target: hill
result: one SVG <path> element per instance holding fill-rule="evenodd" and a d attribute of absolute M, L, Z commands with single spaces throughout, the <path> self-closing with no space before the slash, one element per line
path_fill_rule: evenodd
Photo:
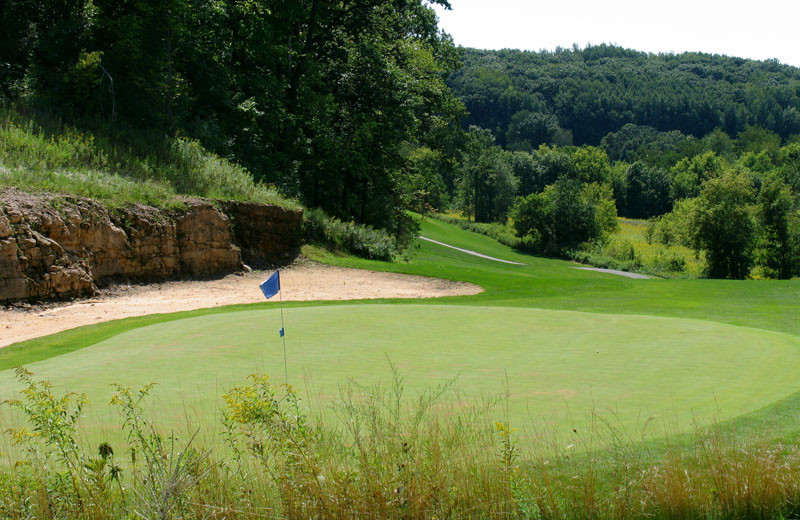
<path fill-rule="evenodd" d="M 629 124 L 652 127 L 660 131 L 676 131 L 701 138 L 718 127 L 733 137 L 752 124 L 770 130 L 785 139 L 800 132 L 800 69 L 773 61 L 756 61 L 733 57 L 697 53 L 651 54 L 604 44 L 598 46 L 538 52 L 503 50 L 462 49 L 463 67 L 451 76 L 447 83 L 469 111 L 466 124 L 492 129 L 500 144 L 512 146 L 514 141 L 529 140 L 534 150 L 540 143 L 598 145 L 604 136 Z M 524 130 L 526 116 L 538 115 L 539 132 Z"/>

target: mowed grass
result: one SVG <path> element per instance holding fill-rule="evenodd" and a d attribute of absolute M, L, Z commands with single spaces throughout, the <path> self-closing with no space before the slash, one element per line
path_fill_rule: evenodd
<path fill-rule="evenodd" d="M 436 299 L 286 304 L 290 382 L 302 389 L 308 404 L 318 413 L 349 377 L 365 383 L 389 379 L 389 360 L 397 364 L 411 390 L 420 390 L 457 376 L 456 387 L 465 402 L 508 391 L 512 398 L 508 414 L 517 428 L 582 425 L 593 411 L 628 429 L 640 426 L 651 416 L 674 419 L 683 431 L 692 420 L 727 419 L 761 409 L 747 416 L 748 425 L 759 429 L 767 418 L 771 427 L 795 436 L 794 412 L 799 411 L 800 281 L 636 280 L 574 269 L 576 263 L 524 255 L 493 240 L 438 221 L 422 221 L 422 236 L 526 265 L 502 264 L 422 241 L 408 263 L 387 263 L 335 256 L 308 248 L 306 252 L 327 263 L 468 281 L 483 286 L 484 292 L 475 296 Z M 111 383 L 135 386 L 153 381 L 159 383 L 157 406 L 165 424 L 208 422 L 213 429 L 222 403 L 219 397 L 230 385 L 240 384 L 248 373 L 267 372 L 279 383 L 284 379 L 276 303 L 266 303 L 193 313 L 102 324 L 5 349 L 0 354 L 2 398 L 13 387 L 10 368 L 23 362 L 29 369 L 71 391 L 86 391 L 100 409 L 112 392 Z M 115 422 L 97 418 L 97 425 Z"/>
<path fill-rule="evenodd" d="M 324 410 L 350 377 L 368 385 L 390 378 L 390 360 L 400 371 L 411 395 L 453 380 L 464 405 L 507 393 L 508 404 L 496 410 L 496 419 L 508 421 L 531 434 L 538 430 L 588 430 L 591 413 L 634 436 L 652 419 L 651 433 L 692 429 L 697 422 L 729 418 L 764 407 L 792 393 L 800 375 L 800 337 L 695 320 L 515 308 L 448 305 L 355 305 L 289 308 L 285 311 L 288 355 L 288 380 L 316 410 Z M 284 382 L 283 349 L 277 330 L 281 323 L 280 310 L 268 309 L 195 317 L 133 329 L 72 353 L 29 364 L 28 369 L 54 383 L 57 390 L 84 393 L 98 406 L 88 424 L 105 425 L 108 412 L 103 405 L 111 399 L 116 384 L 138 388 L 156 380 L 159 384 L 154 395 L 161 426 L 170 430 L 217 422 L 222 394 L 254 372 L 270 373 L 276 382 Z M 12 397 L 16 384 L 11 371 L 0 372 L 0 399 Z"/>

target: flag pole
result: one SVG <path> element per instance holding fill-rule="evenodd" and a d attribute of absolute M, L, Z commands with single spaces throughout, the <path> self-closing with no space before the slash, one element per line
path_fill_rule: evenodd
<path fill-rule="evenodd" d="M 278 290 L 279 296 L 281 319 L 281 337 L 283 341 L 284 366 L 285 372 L 285 382 L 288 386 L 288 368 L 287 363 L 286 344 L 285 335 L 284 318 L 282 304 L 282 290 Z M 278 269 L 279 274 L 280 269 Z"/>

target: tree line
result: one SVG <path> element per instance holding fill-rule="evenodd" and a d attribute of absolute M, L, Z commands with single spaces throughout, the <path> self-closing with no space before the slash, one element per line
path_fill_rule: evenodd
<path fill-rule="evenodd" d="M 67 0 L 9 0 L 0 5 L 0 101 L 54 111 L 72 122 L 129 136 L 141 134 L 195 139 L 207 148 L 248 168 L 257 181 L 277 185 L 284 193 L 340 219 L 384 228 L 408 243 L 414 227 L 405 212 L 456 209 L 476 222 L 512 222 L 525 248 L 559 256 L 613 232 L 616 216 L 659 219 L 657 236 L 667 241 L 677 239 L 707 253 L 709 276 L 743 277 L 755 264 L 764 276 L 787 277 L 798 273 L 797 213 L 800 183 L 800 69 L 767 62 L 700 54 L 652 55 L 606 45 L 543 52 L 459 50 L 439 28 L 431 3 L 447 6 L 446 0 L 298 0 L 294 2 L 237 0 Z M 735 207 L 743 242 L 718 247 L 703 236 L 724 236 L 712 221 Z M 691 225 L 694 236 L 676 228 Z"/>
<path fill-rule="evenodd" d="M 167 137 L 184 136 L 198 140 L 205 147 L 248 168 L 257 180 L 278 185 L 285 193 L 341 219 L 366 223 L 401 234 L 409 231 L 397 185 L 405 164 L 404 148 L 421 142 L 438 150 L 458 128 L 463 108 L 443 82 L 459 61 L 451 39 L 438 30 L 436 16 L 429 4 L 447 5 L 447 0 L 292 0 L 63 0 L 6 0 L 0 6 L 0 96 L 7 101 L 34 103 L 80 124 L 144 131 Z"/>
<path fill-rule="evenodd" d="M 501 145 L 508 149 L 535 150 L 541 144 L 599 145 L 604 137 L 628 124 L 651 127 L 659 131 L 677 131 L 700 139 L 717 128 L 734 137 L 748 126 L 761 127 L 777 134 L 783 139 L 800 132 L 800 69 L 773 61 L 756 61 L 733 57 L 697 53 L 663 54 L 656 55 L 604 44 L 586 47 L 537 52 L 502 50 L 463 49 L 463 66 L 448 78 L 448 84 L 470 112 L 465 124 L 491 129 Z"/>

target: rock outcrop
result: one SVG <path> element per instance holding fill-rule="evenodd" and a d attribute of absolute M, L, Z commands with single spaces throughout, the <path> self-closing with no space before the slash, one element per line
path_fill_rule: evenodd
<path fill-rule="evenodd" d="M 233 223 L 235 242 L 241 249 L 242 258 L 246 264 L 256 267 L 288 264 L 298 255 L 300 244 L 302 220 L 303 214 L 301 210 L 291 211 L 277 206 L 235 201 L 224 202 L 222 207 Z"/>
<path fill-rule="evenodd" d="M 250 203 L 221 202 L 222 211 L 208 200 L 189 199 L 180 209 L 166 210 L 139 204 L 111 209 L 89 199 L 48 194 L 32 195 L 12 188 L 0 190 L 0 302 L 63 299 L 94 294 L 98 288 L 116 279 L 142 281 L 215 276 L 242 270 L 243 260 L 261 266 L 289 263 L 298 253 L 303 211 Z"/>

